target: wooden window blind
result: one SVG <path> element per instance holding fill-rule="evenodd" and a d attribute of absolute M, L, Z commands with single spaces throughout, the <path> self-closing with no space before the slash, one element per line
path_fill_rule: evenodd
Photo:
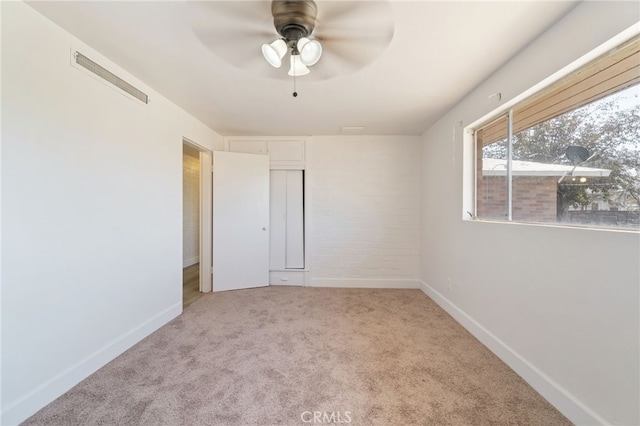
<path fill-rule="evenodd" d="M 527 129 L 535 125 L 634 85 L 640 83 L 640 35 L 630 40 L 598 58 L 544 90 L 517 105 L 513 109 L 513 134 Z M 479 147 L 504 139 L 507 129 L 506 120 L 498 120 L 484 126 L 478 133 Z"/>

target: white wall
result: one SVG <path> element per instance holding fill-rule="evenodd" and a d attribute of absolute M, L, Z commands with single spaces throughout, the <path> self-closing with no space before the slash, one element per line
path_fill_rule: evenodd
<path fill-rule="evenodd" d="M 151 332 L 181 313 L 182 307 L 182 137 L 211 149 L 223 147 L 221 137 L 47 20 L 22 2 L 2 2 L 2 348 L 2 425 L 18 423 Z M 80 46 L 85 54 L 149 93 L 151 101 L 148 106 L 140 105 L 70 65 L 70 45 Z"/>
<path fill-rule="evenodd" d="M 463 221 L 463 143 L 461 122 L 466 126 L 501 105 L 487 96 L 501 91 L 504 103 L 633 24 L 639 16 L 637 3 L 584 2 L 464 99 L 423 135 L 423 239 L 422 268 L 423 290 L 444 307 L 574 422 L 578 424 L 639 424 L 639 361 L 640 233 Z"/>
<path fill-rule="evenodd" d="M 183 146 L 183 174 L 182 179 L 183 201 L 183 267 L 187 267 L 199 262 L 200 207 L 199 209 L 200 193 L 200 166 L 199 151 L 185 143 Z"/>
<path fill-rule="evenodd" d="M 311 221 L 311 285 L 350 287 L 417 287 L 419 274 L 420 235 L 421 137 L 403 136 L 313 136 L 307 145 L 308 165 L 306 177 L 309 181 L 310 193 L 307 198 L 308 217 Z"/>

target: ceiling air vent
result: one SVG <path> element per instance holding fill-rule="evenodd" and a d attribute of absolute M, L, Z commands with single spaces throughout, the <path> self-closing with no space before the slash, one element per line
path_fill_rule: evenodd
<path fill-rule="evenodd" d="M 95 74 L 113 85 L 146 104 L 148 104 L 149 100 L 148 95 L 138 89 L 90 59 L 79 52 L 75 52 L 74 55 L 76 64 Z"/>

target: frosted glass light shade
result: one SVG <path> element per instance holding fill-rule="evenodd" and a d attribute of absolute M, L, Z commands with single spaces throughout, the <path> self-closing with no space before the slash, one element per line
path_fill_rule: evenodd
<path fill-rule="evenodd" d="M 281 61 L 287 51 L 287 45 L 283 39 L 279 39 L 269 44 L 262 44 L 262 52 L 264 56 L 268 63 L 274 67 L 279 68 L 281 65 Z"/>
<path fill-rule="evenodd" d="M 291 65 L 290 69 L 288 73 L 289 76 L 302 76 L 310 73 L 309 69 L 304 65 L 300 59 L 300 55 L 291 55 Z"/>
<path fill-rule="evenodd" d="M 298 39 L 297 47 L 300 54 L 300 58 L 303 64 L 307 66 L 311 66 L 318 62 L 322 54 L 322 45 L 316 40 L 311 40 L 305 37 Z"/>

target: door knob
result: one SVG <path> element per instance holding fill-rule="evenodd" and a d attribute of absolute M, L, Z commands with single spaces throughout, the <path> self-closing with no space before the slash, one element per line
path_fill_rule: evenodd
<path fill-rule="evenodd" d="M 268 229 L 265 227 L 263 227 L 262 230 L 265 231 Z"/>

